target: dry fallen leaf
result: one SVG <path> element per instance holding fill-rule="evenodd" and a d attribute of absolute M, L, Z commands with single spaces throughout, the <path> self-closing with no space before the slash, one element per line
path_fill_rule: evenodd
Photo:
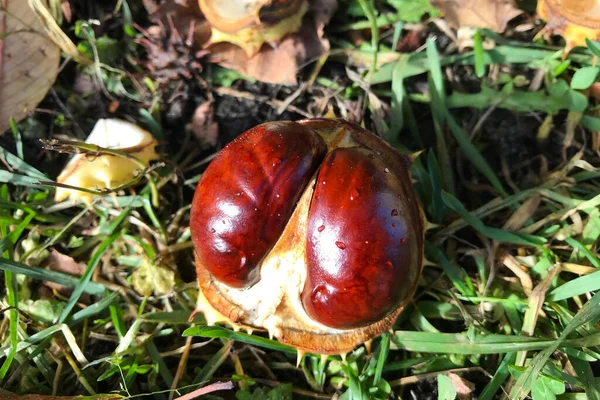
<path fill-rule="evenodd" d="M 218 125 L 213 119 L 214 115 L 213 110 L 212 103 L 208 101 L 199 105 L 196 109 L 192 118 L 192 121 L 185 127 L 192 132 L 194 136 L 200 143 L 203 148 L 209 147 L 213 147 L 217 145 L 218 135 L 219 130 Z"/>
<path fill-rule="evenodd" d="M 456 390 L 457 395 L 457 399 L 462 400 L 467 400 L 471 398 L 471 395 L 475 388 L 474 384 L 453 373 L 448 373 L 447 375 L 452 382 Z"/>
<path fill-rule="evenodd" d="M 278 45 L 270 44 L 263 45 L 259 53 L 249 59 L 243 49 L 232 44 L 226 43 L 220 43 L 210 47 L 210 53 L 208 59 L 225 67 L 233 69 L 245 75 L 267 83 L 293 85 L 297 83 L 296 76 L 302 66 L 309 61 L 316 59 L 329 50 L 329 41 L 323 37 L 323 29 L 337 8 L 337 0 L 329 0 L 323 1 L 311 0 L 309 4 L 309 9 L 303 20 L 302 26 L 299 32 L 287 36 Z"/>
<path fill-rule="evenodd" d="M 54 249 L 53 248 L 49 255 L 46 259 L 45 269 L 64 273 L 75 276 L 81 276 L 85 270 L 86 267 L 84 263 L 80 263 L 76 261 L 71 257 L 67 255 L 61 253 Z M 52 284 L 50 281 L 48 284 Z M 63 285 L 57 285 L 61 287 Z"/>
<path fill-rule="evenodd" d="M 466 27 L 481 28 L 488 28 L 498 32 L 503 32 L 506 28 L 508 22 L 523 13 L 516 5 L 514 0 L 433 0 L 432 4 L 442 12 L 447 22 L 454 28 Z"/>
<path fill-rule="evenodd" d="M 207 22 L 198 12 L 197 2 L 193 0 L 168 0 L 157 7 L 149 0 L 144 1 L 146 8 L 151 14 L 151 20 L 159 25 L 164 29 L 168 26 L 174 26 L 179 35 L 184 39 L 193 37 L 193 43 L 198 47 L 202 44 L 207 50 L 207 57 L 208 61 L 233 69 L 247 76 L 267 83 L 292 85 L 297 83 L 296 74 L 305 64 L 316 59 L 329 50 L 329 42 L 323 37 L 323 30 L 337 8 L 338 4 L 337 0 L 309 0 L 309 9 L 303 19 L 302 26 L 299 32 L 285 37 L 278 43 L 264 44 L 256 55 L 250 58 L 242 48 L 230 43 L 208 43 Z"/>
<path fill-rule="evenodd" d="M 55 80 L 59 69 L 60 50 L 46 35 L 42 29 L 40 21 L 26 0 L 3 0 L 0 5 L 0 135 L 9 128 L 9 121 L 12 116 L 17 122 L 31 113 L 45 96 Z"/>
<path fill-rule="evenodd" d="M 55 271 L 78 277 L 82 275 L 86 267 L 84 263 L 79 263 L 69 256 L 61 253 L 54 249 L 53 249 L 48 257 L 44 261 L 44 269 Z M 65 295 L 70 295 L 72 289 L 66 287 L 60 284 L 48 281 L 44 281 L 43 284 L 48 287 L 56 290 Z"/>

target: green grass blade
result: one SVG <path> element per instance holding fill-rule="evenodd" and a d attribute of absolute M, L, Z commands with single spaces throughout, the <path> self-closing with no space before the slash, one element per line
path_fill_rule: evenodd
<path fill-rule="evenodd" d="M 507 353 L 504 357 L 501 362 L 489 383 L 485 386 L 479 397 L 479 400 L 492 400 L 495 394 L 510 375 L 510 373 L 508 369 L 509 365 L 513 364 L 516 357 L 516 353 Z"/>
<path fill-rule="evenodd" d="M 444 252 L 426 241 L 425 246 L 425 252 L 430 260 L 442 266 L 445 273 L 456 288 L 465 296 L 475 296 L 475 291 L 472 282 L 464 270 L 453 265 L 448 259 Z"/>
<path fill-rule="evenodd" d="M 224 346 L 220 350 L 216 352 L 213 356 L 204 366 L 194 379 L 194 383 L 198 384 L 212 379 L 214 373 L 226 360 L 230 353 L 233 341 L 229 340 L 226 340 Z"/>
<path fill-rule="evenodd" d="M 443 186 L 447 191 L 454 192 L 453 172 L 445 136 L 445 128 L 446 124 L 445 117 L 445 93 L 443 77 L 438 54 L 434 40 L 428 38 L 427 45 L 427 58 L 430 65 L 430 73 L 428 78 L 428 82 L 432 99 L 431 106 L 436 137 L 436 148 L 437 158 L 441 166 L 443 182 Z"/>
<path fill-rule="evenodd" d="M 381 337 L 381 339 L 377 361 L 375 372 L 373 380 L 373 386 L 378 386 L 382 376 L 383 370 L 389 351 L 390 337 L 388 333 L 384 333 Z"/>
<path fill-rule="evenodd" d="M 0 380 L 4 379 L 13 361 L 17 351 L 18 341 L 18 335 L 17 337 L 19 319 L 19 315 L 15 308 L 18 307 L 18 300 L 17 283 L 15 277 L 11 271 L 5 271 L 5 283 L 7 291 L 7 296 L 8 304 L 11 308 L 9 312 L 9 336 L 11 345 L 10 350 L 0 369 Z"/>
<path fill-rule="evenodd" d="M 97 250 L 93 254 L 88 263 L 86 269 L 72 293 L 59 319 L 60 323 L 64 322 L 68 317 L 71 311 L 75 306 L 81 295 L 85 290 L 89 283 L 96 268 L 105 252 L 121 233 L 117 231 L 102 241 Z"/>
<path fill-rule="evenodd" d="M 532 363 L 527 369 L 517 380 L 510 393 L 511 398 L 522 399 L 528 395 L 532 388 L 536 379 L 550 356 L 565 340 L 577 327 L 590 322 L 595 323 L 600 317 L 600 293 L 596 293 L 582 308 L 572 320 L 565 327 L 558 339 L 554 341 L 534 357 Z"/>
<path fill-rule="evenodd" d="M 445 115 L 449 128 L 465 155 L 480 173 L 485 176 L 501 195 L 505 197 L 509 195 L 504 189 L 498 178 L 485 159 L 477 149 L 471 142 L 467 134 L 456 122 L 453 116 L 444 108 Z"/>
<path fill-rule="evenodd" d="M 18 157 L 7 151 L 7 150 L 0 146 L 0 158 L 3 158 L 11 168 L 24 174 L 29 177 L 38 179 L 39 180 L 49 181 L 51 179 L 43 173 L 38 170 L 27 163 L 22 159 Z"/>
<path fill-rule="evenodd" d="M 347 393 L 349 393 L 349 398 L 352 400 L 367 400 L 368 398 L 365 394 L 362 386 L 358 376 L 355 370 L 346 362 L 344 362 L 341 367 L 344 372 L 348 378 L 349 384 L 349 388 Z"/>
<path fill-rule="evenodd" d="M 183 333 L 184 336 L 196 336 L 212 338 L 222 338 L 235 340 L 244 343 L 291 354 L 296 354 L 297 352 L 294 347 L 282 344 L 277 341 L 268 339 L 261 337 L 233 331 L 217 326 L 197 326 L 186 329 Z"/>
<path fill-rule="evenodd" d="M 485 74 L 485 68 L 484 55 L 483 44 L 481 32 L 479 28 L 475 33 L 473 40 L 474 42 L 473 52 L 474 56 L 474 63 L 476 75 L 478 78 L 482 78 Z"/>
<path fill-rule="evenodd" d="M 0 170 L 0 183 L 8 183 L 13 184 L 18 186 L 35 187 L 40 187 L 40 181 L 38 178 L 34 178 L 19 174 L 3 170 Z"/>
<path fill-rule="evenodd" d="M 17 156 L 22 160 L 24 160 L 23 144 L 20 130 L 19 130 L 13 117 L 9 118 L 9 122 L 14 139 L 17 152 Z"/>
<path fill-rule="evenodd" d="M 52 282 L 71 288 L 77 287 L 79 283 L 79 278 L 63 273 L 30 266 L 14 261 L 6 259 L 0 259 L 0 270 L 2 270 L 25 275 L 38 280 Z M 89 282 L 84 291 L 92 295 L 102 296 L 106 291 L 106 287 L 104 285 L 94 282 Z"/>
<path fill-rule="evenodd" d="M 99 301 L 73 314 L 67 321 L 68 325 L 73 325 L 98 314 L 105 310 L 113 301 L 119 297 L 119 292 L 113 292 L 108 296 L 103 298 Z"/>
<path fill-rule="evenodd" d="M 377 64 L 379 43 L 379 30 L 377 26 L 377 21 L 376 10 L 372 0 L 358 0 L 361 7 L 368 19 L 371 31 L 372 60 L 372 63 L 368 74 L 367 81 L 371 82 L 370 81 L 377 68 Z"/>
<path fill-rule="evenodd" d="M 578 241 L 571 237 L 568 237 L 564 239 L 569 245 L 578 250 L 587 258 L 594 267 L 600 268 L 600 261 L 597 256 L 586 247 Z"/>
<path fill-rule="evenodd" d="M 483 52 L 483 61 L 484 65 L 495 64 L 526 64 L 553 57 L 559 57 L 562 53 L 562 49 L 543 49 L 532 47 L 523 46 L 520 42 L 518 46 L 508 45 L 502 45 Z M 418 53 L 411 56 L 410 61 L 405 72 L 406 78 L 422 74 L 428 72 L 430 67 L 426 59 L 426 54 Z M 466 53 L 448 55 L 440 58 L 440 64 L 443 66 L 452 64 L 455 65 L 474 65 L 475 61 L 474 52 L 464 52 Z M 373 78 L 371 84 L 378 84 L 391 81 L 393 63 L 381 66 Z M 580 64 L 591 65 L 592 61 L 592 56 L 586 55 L 571 53 L 568 58 Z"/>
<path fill-rule="evenodd" d="M 433 152 L 429 152 L 427 159 L 429 176 L 430 178 L 432 190 L 432 197 L 431 201 L 433 218 L 433 222 L 441 225 L 444 213 L 444 207 L 441 196 L 442 192 L 442 183 L 443 175 L 441 171 L 436 157 Z"/>
<path fill-rule="evenodd" d="M 153 340 L 146 340 L 145 344 L 152 361 L 158 365 L 160 374 L 163 378 L 168 386 L 171 387 L 173 383 L 173 377 L 169 369 L 164 360 L 161 356 Z"/>
<path fill-rule="evenodd" d="M 569 360 L 573 366 L 585 389 L 586 394 L 589 400 L 600 400 L 600 391 L 597 384 L 595 380 L 594 374 L 591 367 L 589 362 L 581 360 L 575 357 L 569 356 Z"/>
<path fill-rule="evenodd" d="M 489 334 L 485 335 L 480 334 L 470 337 L 468 332 L 454 334 L 450 333 L 418 332 L 410 331 L 396 331 L 392 337 L 392 341 L 397 348 L 415 352 L 437 353 L 444 354 L 462 354 L 466 355 L 477 354 L 497 354 L 521 351 L 544 350 L 557 343 L 557 339 L 512 335 Z M 585 337 L 563 340 L 558 345 L 566 347 L 586 347 L 600 345 L 600 333 Z M 596 311 L 600 314 L 600 310 Z"/>
<path fill-rule="evenodd" d="M 600 270 L 591 274 L 582 276 L 572 280 L 568 281 L 560 286 L 551 291 L 547 297 L 547 301 L 558 301 L 570 298 L 598 290 L 600 290 Z"/>
<path fill-rule="evenodd" d="M 146 322 L 158 323 L 162 323 L 174 325 L 188 325 L 191 323 L 199 324 L 200 323 L 204 323 L 204 319 L 201 313 L 196 314 L 191 322 L 188 321 L 191 314 L 191 311 L 179 310 L 168 312 L 152 312 L 143 314 L 140 318 Z"/>
<path fill-rule="evenodd" d="M 482 221 L 467 211 L 467 210 L 457 198 L 446 192 L 442 192 L 442 198 L 447 207 L 456 212 L 476 230 L 489 238 L 497 241 L 519 245 L 537 247 L 546 242 L 545 238 L 532 235 L 525 235 L 507 231 L 497 228 L 485 226 Z"/>
<path fill-rule="evenodd" d="M 395 147 L 399 144 L 398 136 L 404 124 L 403 112 L 404 108 L 403 102 L 407 101 L 404 97 L 405 93 L 404 86 L 404 78 L 403 74 L 408 58 L 407 56 L 403 56 L 397 61 L 393 72 L 391 88 L 392 89 L 391 110 L 391 116 L 390 127 L 385 136 L 387 141 Z"/>

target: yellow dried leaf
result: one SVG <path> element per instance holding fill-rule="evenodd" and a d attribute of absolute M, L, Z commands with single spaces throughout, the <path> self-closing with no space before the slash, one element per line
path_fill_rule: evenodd
<path fill-rule="evenodd" d="M 25 0 L 6 0 L 0 7 L 0 53 L 0 135 L 9 128 L 9 121 L 11 117 L 18 121 L 22 119 L 32 112 L 46 94 L 54 82 L 58 73 L 60 57 L 60 50 L 44 32 L 37 16 Z"/>

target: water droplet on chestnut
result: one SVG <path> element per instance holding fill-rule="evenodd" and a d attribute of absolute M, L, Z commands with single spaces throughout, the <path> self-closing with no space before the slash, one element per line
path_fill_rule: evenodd
<path fill-rule="evenodd" d="M 391 214 L 391 216 L 398 216 L 398 212 L 397 209 L 392 209 Z"/>
<path fill-rule="evenodd" d="M 325 228 L 325 227 L 326 226 L 322 225 L 318 227 L 318 232 L 322 232 Z"/>
<path fill-rule="evenodd" d="M 340 241 L 336 241 L 335 243 L 338 248 L 342 250 L 346 249 L 346 245 L 345 243 Z"/>

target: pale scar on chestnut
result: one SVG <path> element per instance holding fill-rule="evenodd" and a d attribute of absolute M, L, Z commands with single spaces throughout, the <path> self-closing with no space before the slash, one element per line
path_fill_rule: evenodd
<path fill-rule="evenodd" d="M 250 129 L 224 148 L 208 167 L 198 184 L 192 205 L 190 222 L 200 293 L 198 309 L 206 314 L 208 323 L 220 322 L 268 331 L 270 335 L 301 350 L 322 354 L 344 353 L 390 329 L 416 288 L 422 267 L 424 226 L 420 206 L 411 185 L 408 159 L 371 132 L 343 120 L 309 119 L 296 122 L 270 122 Z"/>

